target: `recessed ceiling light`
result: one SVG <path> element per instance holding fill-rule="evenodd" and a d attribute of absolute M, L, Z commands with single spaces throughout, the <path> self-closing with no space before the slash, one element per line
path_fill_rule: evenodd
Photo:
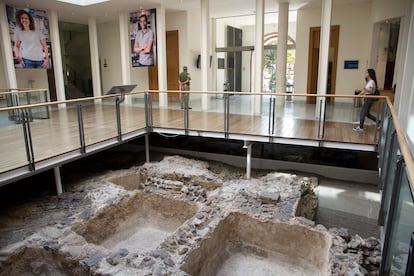
<path fill-rule="evenodd" d="M 82 6 L 86 6 L 109 1 L 111 0 L 58 0 L 58 1 L 67 3 Z"/>

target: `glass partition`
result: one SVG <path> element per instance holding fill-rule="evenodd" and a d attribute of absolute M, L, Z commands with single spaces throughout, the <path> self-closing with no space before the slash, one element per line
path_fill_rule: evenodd
<path fill-rule="evenodd" d="M 145 93 L 140 93 L 138 94 L 131 94 L 125 95 L 125 100 L 120 106 L 120 118 L 121 130 L 122 134 L 126 134 L 134 131 L 140 129 L 145 129 L 146 125 L 145 106 Z"/>
<path fill-rule="evenodd" d="M 385 254 L 386 258 L 383 262 L 382 272 L 387 275 L 406 275 L 406 270 L 410 246 L 411 237 L 414 231 L 414 201 L 410 184 L 407 175 L 407 169 L 404 164 L 401 164 L 400 174 L 397 180 L 396 188 L 393 194 L 393 205 L 390 207 L 394 209 L 389 227 L 388 237 L 386 237 Z"/>
<path fill-rule="evenodd" d="M 68 104 L 66 108 L 59 108 L 53 105 L 50 109 L 50 118 L 46 120 L 35 120 L 29 123 L 34 153 L 34 161 L 40 161 L 68 152 L 79 149 L 80 147 L 80 143 L 78 123 L 78 115 L 75 106 Z"/>
<path fill-rule="evenodd" d="M 1 149 L 0 160 L 0 173 L 1 173 L 24 166 L 28 164 L 28 159 L 26 154 L 25 141 L 23 133 L 23 128 L 21 124 L 17 124 L 13 121 L 9 119 L 9 111 L 0 111 L 0 133 L 1 131 L 0 140 Z"/>
<path fill-rule="evenodd" d="M 49 94 L 48 90 L 41 89 L 33 90 L 27 90 L 9 89 L 6 91 L 0 92 L 0 108 L 7 107 L 20 106 L 25 105 L 40 104 L 49 102 Z M 33 118 L 42 119 L 48 118 L 49 114 L 49 108 L 46 104 L 42 106 L 40 106 L 29 108 L 29 115 L 31 121 Z M 10 120 L 14 120 L 16 123 L 20 123 L 22 118 L 17 110 L 9 110 L 9 116 Z"/>

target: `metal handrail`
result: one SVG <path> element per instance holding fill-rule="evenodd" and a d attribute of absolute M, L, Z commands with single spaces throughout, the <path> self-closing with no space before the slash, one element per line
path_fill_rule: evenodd
<path fill-rule="evenodd" d="M 106 95 L 100 96 L 75 99 L 42 103 L 1 108 L 0 111 L 18 110 L 17 111 L 26 109 L 30 110 L 30 108 L 40 107 L 61 106 L 69 104 L 81 104 L 90 101 L 94 101 L 116 97 L 129 95 L 134 95 L 158 93 L 179 93 L 180 91 L 169 90 L 169 91 L 148 90 L 144 91 L 134 91 L 127 93 Z M 228 92 L 206 91 L 208 92 L 200 91 L 189 91 L 190 94 L 208 94 L 212 95 L 223 94 L 226 96 L 233 95 L 245 95 L 252 96 L 256 95 L 261 96 L 270 96 L 271 98 L 278 97 L 292 96 L 292 93 L 284 93 L 250 92 Z M 351 95 L 332 95 L 306 94 L 294 93 L 294 97 L 314 98 L 312 97 L 343 98 L 351 99 L 358 98 L 364 98 L 367 96 Z M 225 128 L 223 131 L 225 135 L 225 139 L 229 137 L 229 131 L 230 127 L 228 118 L 229 116 L 229 112 L 228 107 L 225 106 L 225 124 Z M 272 132 L 274 131 L 274 121 L 275 114 L 269 114 L 269 123 L 272 128 L 268 130 Z M 392 111 L 392 105 L 387 96 L 375 96 L 376 98 L 385 100 Z M 409 168 L 413 166 L 412 157 L 410 153 L 407 163 Z M 319 124 L 325 125 L 325 123 L 320 116 L 319 120 Z M 315 137 L 316 140 L 324 141 L 324 137 Z M 406 150 L 404 147 L 405 155 L 409 154 L 408 145 Z M 398 136 L 403 136 L 401 130 Z M 396 117 L 394 110 L 393 112 L 393 117 Z M 412 180 L 413 175 L 410 175 L 410 179 Z M 270 139 L 272 140 L 273 136 L 271 135 Z M 148 101 L 145 104 L 147 107 Z M 149 113 L 149 110 L 145 111 Z M 274 109 L 273 112 L 277 112 Z M 372 98 L 373 96 L 368 96 Z"/>

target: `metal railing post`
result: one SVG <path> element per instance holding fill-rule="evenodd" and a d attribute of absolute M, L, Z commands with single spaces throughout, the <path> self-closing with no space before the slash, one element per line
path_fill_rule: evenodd
<path fill-rule="evenodd" d="M 225 139 L 228 139 L 229 135 L 229 94 L 226 93 L 223 95 L 224 101 L 223 100 L 224 106 L 224 133 Z"/>
<path fill-rule="evenodd" d="M 250 142 L 246 141 L 244 141 L 244 145 L 243 148 L 247 149 L 246 160 L 246 178 L 249 179 L 251 178 L 251 158 L 252 144 Z"/>
<path fill-rule="evenodd" d="M 116 97 L 116 116 L 117 126 L 118 140 L 119 142 L 122 141 L 122 130 L 121 126 L 120 109 L 120 105 L 125 99 L 125 97 L 123 93 L 120 97 Z"/>
<path fill-rule="evenodd" d="M 188 93 L 183 93 L 184 107 L 184 127 L 185 135 L 188 135 L 189 133 L 189 114 L 188 97 L 189 99 Z"/>
<path fill-rule="evenodd" d="M 22 110 L 19 116 L 21 119 L 23 129 L 23 133 L 25 144 L 27 159 L 29 163 L 29 169 L 34 172 L 35 168 L 34 155 L 31 133 L 29 121 L 29 116 L 27 110 Z"/>
<path fill-rule="evenodd" d="M 274 135 L 275 117 L 276 116 L 275 111 L 275 97 L 273 96 L 271 96 L 269 103 L 269 117 L 268 132 L 269 136 L 270 136 Z"/>
<path fill-rule="evenodd" d="M 80 143 L 80 151 L 81 153 L 85 153 L 86 152 L 86 148 L 84 131 L 83 116 L 82 110 L 82 106 L 83 105 L 79 104 L 77 106 L 78 123 L 78 127 Z"/>
<path fill-rule="evenodd" d="M 318 97 L 320 97 L 319 104 L 318 124 L 317 134 L 317 138 L 322 139 L 324 136 L 324 130 L 326 115 L 326 98 L 321 96 Z"/>
<path fill-rule="evenodd" d="M 147 92 L 144 96 L 145 102 L 145 114 L 146 128 L 146 132 L 149 133 L 152 131 L 153 122 L 152 109 L 152 99 L 151 95 Z"/>

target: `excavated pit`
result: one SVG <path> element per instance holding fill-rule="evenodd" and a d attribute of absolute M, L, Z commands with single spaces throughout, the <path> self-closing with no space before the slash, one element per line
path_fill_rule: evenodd
<path fill-rule="evenodd" d="M 128 174 L 114 177 L 107 180 L 117 185 L 124 187 L 125 189 L 130 191 L 138 189 L 142 189 L 141 185 L 144 181 L 146 177 L 146 176 L 140 173 L 131 173 L 133 174 Z"/>
<path fill-rule="evenodd" d="M 191 275 L 239 275 L 291 275 L 330 275 L 329 258 L 330 238 L 325 234 L 308 228 L 304 226 L 279 222 L 257 220 L 247 215 L 236 213 L 232 213 L 219 223 L 210 237 L 204 240 L 197 249 L 191 252 L 186 262 L 181 268 Z"/>
<path fill-rule="evenodd" d="M 184 201 L 170 198 L 153 193 L 138 192 L 133 196 L 129 196 L 118 203 L 110 206 L 99 212 L 96 216 L 85 223 L 76 225 L 72 229 L 77 233 L 85 238 L 87 242 L 102 246 L 111 250 L 126 249 L 131 252 L 142 253 L 155 249 L 165 239 L 187 220 L 193 216 L 197 211 L 197 205 Z"/>
<path fill-rule="evenodd" d="M 0 275 L 174 275 L 178 276 L 221 275 L 352 275 L 376 275 L 380 262 L 380 242 L 373 238 L 365 240 L 358 236 L 351 237 L 345 229 L 327 229 L 322 225 L 315 225 L 314 220 L 318 201 L 313 189 L 317 186 L 317 179 L 282 173 L 272 172 L 247 180 L 242 173 L 222 165 L 210 167 L 205 161 L 192 160 L 173 155 L 158 163 L 147 163 L 142 166 L 110 173 L 79 183 L 60 196 L 42 197 L 41 203 L 29 202 L 19 209 L 14 208 L 0 214 L 2 224 L 0 230 L 2 235 L 0 249 Z"/>
<path fill-rule="evenodd" d="M 19 250 L 18 253 L 11 257 L 1 268 L 0 275 L 85 275 L 89 275 L 88 271 L 85 269 L 77 262 L 66 258 L 62 255 L 47 249 L 41 248 L 24 248 L 24 250 Z"/>

